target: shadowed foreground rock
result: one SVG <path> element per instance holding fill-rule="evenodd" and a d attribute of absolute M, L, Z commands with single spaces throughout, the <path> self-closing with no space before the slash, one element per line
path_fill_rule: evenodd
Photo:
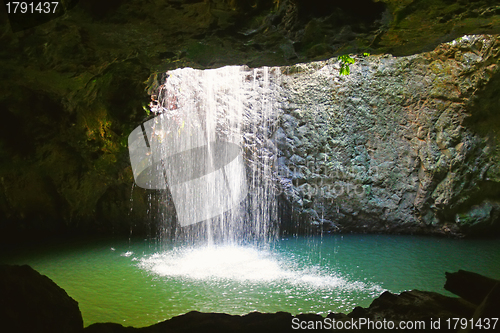
<path fill-rule="evenodd" d="M 217 313 L 202 313 L 194 311 L 148 327 L 140 328 L 124 327 L 118 324 L 106 323 L 93 324 L 85 329 L 85 333 L 112 333 L 143 332 L 147 333 L 184 332 L 293 332 L 314 328 L 314 331 L 330 331 L 333 322 L 337 322 L 337 331 L 350 332 L 352 323 L 357 322 L 362 318 L 372 322 L 385 320 L 394 322 L 395 327 L 399 326 L 402 321 L 420 322 L 420 329 L 411 329 L 416 332 L 429 330 L 431 321 L 441 317 L 441 322 L 448 318 L 471 318 L 475 309 L 474 305 L 462 299 L 444 296 L 437 293 L 413 290 L 415 291 L 404 292 L 399 295 L 386 292 L 372 302 L 369 308 L 356 307 L 349 315 L 332 313 L 325 317 L 315 314 L 301 314 L 296 316 L 283 312 L 270 314 L 255 312 L 242 316 Z M 360 332 L 371 331 L 375 328 L 366 325 L 357 327 Z"/>
<path fill-rule="evenodd" d="M 446 272 L 446 280 L 445 289 L 477 305 L 477 307 L 473 315 L 473 322 L 478 323 L 484 323 L 489 321 L 493 318 L 497 318 L 500 314 L 500 281 L 483 276 L 479 274 L 462 270 L 455 273 L 450 273 Z M 480 331 L 481 327 L 477 326 L 473 329 L 470 327 L 459 332 L 473 332 Z"/>
<path fill-rule="evenodd" d="M 500 311 L 500 282 L 497 282 L 495 286 L 491 290 L 480 305 L 479 305 L 474 313 L 473 318 L 473 322 L 483 322 L 491 320 L 493 318 L 498 318 Z M 473 332 L 480 331 L 482 327 L 477 326 L 473 329 L 469 328 L 468 330 L 464 330 L 464 332 Z M 497 328 L 498 331 L 500 328 Z"/>
<path fill-rule="evenodd" d="M 81 332 L 83 328 L 83 320 L 77 302 L 68 296 L 66 292 L 47 277 L 39 273 L 27 265 L 20 266 L 0 265 L 0 331 L 8 333 L 37 332 L 55 333 L 59 332 L 64 333 Z"/>
<path fill-rule="evenodd" d="M 296 332 L 298 328 L 312 330 L 317 332 L 329 331 L 329 327 L 341 332 L 366 332 L 376 330 L 380 332 L 388 332 L 394 330 L 367 326 L 350 327 L 354 321 L 359 323 L 361 319 L 373 322 L 391 321 L 395 328 L 408 323 L 415 325 L 411 330 L 412 332 L 445 331 L 455 332 L 460 328 L 449 330 L 445 319 L 452 318 L 493 318 L 498 311 L 500 288 L 500 284 L 488 284 L 488 292 L 481 295 L 481 302 L 475 304 L 465 299 L 445 296 L 434 292 L 414 290 L 396 294 L 385 292 L 373 301 L 368 308 L 356 307 L 350 314 L 330 313 L 326 318 L 316 314 L 301 314 L 296 316 L 283 312 L 272 314 L 267 314 L 255 312 L 242 316 L 214 313 L 202 313 L 194 311 L 148 327 L 140 328 L 124 327 L 118 324 L 108 323 L 93 324 L 85 329 L 85 333 L 106 333 L 139 332 L 153 333 L 168 332 Z M 457 277 L 464 276 L 469 277 L 468 283 L 472 291 L 477 289 L 476 281 L 497 281 L 477 274 L 460 270 L 456 273 L 446 273 L 448 287 L 452 282 L 456 286 Z M 467 330 L 463 332 L 473 332 L 473 330 Z"/>
<path fill-rule="evenodd" d="M 414 290 L 395 295 L 387 291 L 373 301 L 368 308 L 357 307 L 349 314 L 331 313 L 326 318 L 316 314 L 300 314 L 296 316 L 283 312 L 272 314 L 256 312 L 241 316 L 218 313 L 202 313 L 194 311 L 148 327 L 140 328 L 124 327 L 118 324 L 108 323 L 100 323 L 91 325 L 85 329 L 85 333 L 116 333 L 139 332 L 151 333 L 180 332 L 293 332 L 314 328 L 315 332 L 328 331 L 330 327 L 341 332 L 352 332 L 352 323 L 359 323 L 353 331 L 364 332 L 372 331 L 378 327 L 371 327 L 366 323 L 359 327 L 361 320 L 371 321 L 372 325 L 377 321 L 392 321 L 397 328 L 402 323 L 411 322 L 417 325 L 410 331 L 415 332 L 424 332 L 430 330 L 431 322 L 435 322 L 439 317 L 443 329 L 446 318 L 471 318 L 476 310 L 475 305 L 460 298 L 444 296 L 437 293 Z"/>
<path fill-rule="evenodd" d="M 450 297 L 433 292 L 413 290 L 404 292 L 400 294 L 393 294 L 389 292 L 385 292 L 373 301 L 371 305 L 367 308 L 356 307 L 348 316 L 351 318 L 368 318 L 374 320 L 388 320 L 398 323 L 402 321 L 425 322 L 425 327 L 430 327 L 430 322 L 440 317 L 442 321 L 449 318 L 471 318 L 476 308 L 473 304 L 460 298 Z"/>
<path fill-rule="evenodd" d="M 494 279 L 489 278 L 476 273 L 460 270 L 455 273 L 445 273 L 446 277 L 445 289 L 463 298 L 464 299 L 477 305 L 481 304 L 482 302 L 499 281 Z"/>
<path fill-rule="evenodd" d="M 290 313 L 280 312 L 271 314 L 255 312 L 242 316 L 219 313 L 204 313 L 192 311 L 188 313 L 145 328 L 138 328 L 124 327 L 120 325 L 108 323 L 91 325 L 85 329 L 85 333 L 94 333 L 111 332 L 115 333 L 128 332 L 144 332 L 148 333 L 165 332 L 251 332 L 281 332 L 292 331 L 291 325 L 293 317 Z M 323 320 L 322 316 L 311 314 L 313 315 L 304 315 L 310 320 Z"/>

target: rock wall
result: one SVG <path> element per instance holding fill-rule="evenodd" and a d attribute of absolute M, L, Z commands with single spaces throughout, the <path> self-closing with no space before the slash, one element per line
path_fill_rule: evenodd
<path fill-rule="evenodd" d="M 385 232 L 463 234 L 486 233 L 500 230 L 499 172 L 498 117 L 492 115 L 500 108 L 499 83 L 500 39 L 495 36 L 466 36 L 455 41 L 441 45 L 431 52 L 405 57 L 394 57 L 389 55 L 360 57 L 351 68 L 351 76 L 338 76 L 339 65 L 336 59 L 282 68 L 282 86 L 285 93 L 281 119 L 274 136 L 280 151 L 277 163 L 279 181 L 283 190 L 282 201 L 284 216 L 292 230 L 314 229 L 326 231 Z"/>

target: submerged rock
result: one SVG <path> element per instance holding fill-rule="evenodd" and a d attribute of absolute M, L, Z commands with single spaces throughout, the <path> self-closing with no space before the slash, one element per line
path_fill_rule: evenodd
<path fill-rule="evenodd" d="M 0 331 L 8 333 L 29 333 L 33 332 L 48 333 L 66 333 L 81 332 L 83 328 L 83 320 L 77 302 L 73 299 L 61 288 L 46 276 L 40 274 L 29 266 L 0 265 L 0 315 Z"/>

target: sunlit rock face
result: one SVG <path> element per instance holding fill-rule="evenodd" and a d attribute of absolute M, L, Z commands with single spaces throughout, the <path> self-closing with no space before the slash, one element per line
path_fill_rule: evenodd
<path fill-rule="evenodd" d="M 441 45 L 432 52 L 407 57 L 373 56 L 358 59 L 351 67 L 351 76 L 338 76 L 338 63 L 331 61 L 319 62 L 283 68 L 282 84 L 285 93 L 281 123 L 275 135 L 281 155 L 278 160 L 280 179 L 290 214 L 290 219 L 293 226 L 328 231 L 471 233 L 498 230 L 498 180 L 497 117 L 487 116 L 499 108 L 498 99 L 498 68 L 500 44 L 498 37 L 486 36 L 466 36 L 455 41 Z"/>

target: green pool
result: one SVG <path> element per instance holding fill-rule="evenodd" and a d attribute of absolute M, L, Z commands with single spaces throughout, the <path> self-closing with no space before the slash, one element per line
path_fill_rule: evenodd
<path fill-rule="evenodd" d="M 167 245 L 154 240 L 140 240 L 136 239 L 88 241 L 39 247 L 5 255 L 1 261 L 14 264 L 28 264 L 52 279 L 79 303 L 86 326 L 96 322 L 114 322 L 137 327 L 147 326 L 192 310 L 241 314 L 256 311 L 268 312 L 287 311 L 292 313 L 309 312 L 324 314 L 331 312 L 349 312 L 357 305 L 368 306 L 372 300 L 385 290 L 396 292 L 412 289 L 434 291 L 447 294 L 443 287 L 445 281 L 444 272 L 464 269 L 500 279 L 500 240 L 461 240 L 408 236 L 366 235 L 323 236 L 282 239 L 264 247 L 253 244 L 208 246 Z"/>

